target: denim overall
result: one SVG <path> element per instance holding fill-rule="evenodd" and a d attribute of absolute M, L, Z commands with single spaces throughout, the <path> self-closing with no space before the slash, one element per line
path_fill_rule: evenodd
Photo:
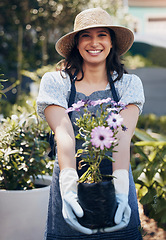
<path fill-rule="evenodd" d="M 62 202 L 59 187 L 59 172 L 60 172 L 57 155 L 55 161 L 51 187 L 50 190 L 50 194 L 48 211 L 48 215 L 44 240 L 60 240 L 64 239 L 77 240 L 83 239 L 96 240 L 127 240 L 140 240 L 142 239 L 140 231 L 140 221 L 138 211 L 137 199 L 135 187 L 131 170 L 131 165 L 129 171 L 129 204 L 131 208 L 131 217 L 128 226 L 120 230 L 110 233 L 101 233 L 99 232 L 95 234 L 89 235 L 84 234 L 72 229 L 64 220 L 62 213 Z M 69 97 L 68 101 L 70 106 L 75 102 L 82 100 L 96 100 L 111 97 L 114 101 L 118 102 L 118 98 L 111 75 L 110 76 L 110 83 L 111 89 L 98 91 L 94 92 L 89 96 L 87 96 L 82 93 L 76 92 L 75 83 L 76 77 L 74 76 L 71 87 L 71 89 L 68 95 Z M 108 160 L 103 160 L 101 166 L 101 170 L 102 174 L 112 174 L 112 163 Z M 84 112 L 78 112 L 74 111 L 69 116 L 71 120 L 75 134 L 76 136 L 78 129 L 74 124 L 75 118 L 77 118 Z M 82 146 L 82 142 L 80 140 L 76 140 L 76 150 Z M 89 111 L 96 112 L 98 106 L 91 106 Z M 79 177 L 83 173 L 78 170 L 77 169 Z"/>

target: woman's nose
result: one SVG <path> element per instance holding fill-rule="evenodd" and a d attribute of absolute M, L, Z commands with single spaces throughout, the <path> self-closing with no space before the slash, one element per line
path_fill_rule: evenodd
<path fill-rule="evenodd" d="M 98 41 L 97 37 L 92 37 L 91 40 L 91 45 L 93 46 L 97 46 L 98 45 Z"/>

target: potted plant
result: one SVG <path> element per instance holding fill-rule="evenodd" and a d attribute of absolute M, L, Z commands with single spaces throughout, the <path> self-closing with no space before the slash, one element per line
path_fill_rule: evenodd
<path fill-rule="evenodd" d="M 44 233 L 47 211 L 49 190 L 51 181 L 52 167 L 52 161 L 46 157 L 49 145 L 47 141 L 47 130 L 44 121 L 39 121 L 36 111 L 35 105 L 33 105 L 34 112 L 31 114 L 25 112 L 19 115 L 14 115 L 5 119 L 1 120 L 0 125 L 0 189 L 0 239 L 16 240 L 27 240 L 35 238 L 36 240 L 41 239 Z"/>
<path fill-rule="evenodd" d="M 77 157 L 80 158 L 78 170 L 86 169 L 79 179 L 78 190 L 78 196 L 79 202 L 84 211 L 84 216 L 77 220 L 84 226 L 93 229 L 101 228 L 107 226 L 114 226 L 114 216 L 117 206 L 114 186 L 112 182 L 113 176 L 111 175 L 103 175 L 100 170 L 100 166 L 103 160 L 107 159 L 113 162 L 112 153 L 115 151 L 114 148 L 118 143 L 117 134 L 120 127 L 125 131 L 126 127 L 122 124 L 123 120 L 119 113 L 120 109 L 124 108 L 123 104 L 112 101 L 111 98 L 94 101 L 89 100 L 86 102 L 81 100 L 70 107 L 66 112 L 79 111 L 83 108 L 84 113 L 77 118 L 75 123 L 78 128 L 78 134 L 76 138 L 82 141 L 82 148 L 77 150 Z M 96 105 L 100 105 L 99 111 L 92 113 L 89 108 Z"/>

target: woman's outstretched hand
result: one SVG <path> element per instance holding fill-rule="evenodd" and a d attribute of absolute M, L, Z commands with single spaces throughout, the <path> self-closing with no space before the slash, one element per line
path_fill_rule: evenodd
<path fill-rule="evenodd" d="M 61 172 L 59 177 L 61 197 L 62 197 L 62 213 L 65 220 L 70 226 L 76 230 L 85 234 L 92 234 L 97 232 L 96 228 L 95 230 L 94 230 L 86 228 L 79 224 L 77 217 L 81 218 L 82 217 L 84 213 L 81 207 L 78 202 L 77 190 L 77 186 L 78 176 L 76 170 L 73 168 L 64 168 Z M 127 226 L 130 220 L 131 212 L 130 206 L 129 206 L 128 202 L 129 182 L 128 171 L 124 169 L 118 169 L 120 170 L 116 170 L 113 172 L 114 180 L 114 185 L 116 194 L 116 198 L 118 205 L 118 207 L 116 211 L 114 220 L 116 225 L 115 226 L 102 229 L 98 230 L 101 232 L 112 232 L 117 231 Z"/>
<path fill-rule="evenodd" d="M 114 183 L 115 190 L 117 203 L 118 203 L 118 206 L 115 214 L 114 221 L 116 225 L 112 227 L 104 228 L 106 229 L 101 229 L 100 232 L 111 232 L 119 230 L 127 226 L 130 220 L 131 213 L 131 209 L 128 203 L 129 184 L 129 182 L 128 171 L 124 169 L 118 169 L 113 172 L 113 176 L 116 177 L 113 179 Z"/>
<path fill-rule="evenodd" d="M 76 170 L 73 168 L 64 168 L 60 173 L 59 181 L 60 185 L 60 189 L 62 200 L 62 212 L 64 219 L 70 226 L 76 230 L 85 234 L 91 234 L 97 232 L 97 230 L 93 230 L 86 228 L 79 224 L 77 217 L 82 217 L 84 213 L 81 207 L 78 202 L 77 190 L 77 186 L 78 176 Z"/>

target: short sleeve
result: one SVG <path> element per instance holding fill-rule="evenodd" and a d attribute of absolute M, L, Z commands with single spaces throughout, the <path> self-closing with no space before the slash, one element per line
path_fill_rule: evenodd
<path fill-rule="evenodd" d="M 44 119 L 45 119 L 44 112 L 45 108 L 50 105 L 57 105 L 67 109 L 68 105 L 67 104 L 67 99 L 68 89 L 70 89 L 70 82 L 69 77 L 67 77 L 63 78 L 60 72 L 49 72 L 44 74 L 41 80 L 39 91 L 37 99 L 37 111 L 40 117 Z"/>
<path fill-rule="evenodd" d="M 119 81 L 118 86 L 118 91 L 120 99 L 120 102 L 124 103 L 125 106 L 132 104 L 136 105 L 139 109 L 139 114 L 141 114 L 145 100 L 143 87 L 142 82 L 139 77 L 133 74 L 124 74 L 122 78 L 123 79 Z M 116 88 L 116 85 L 115 86 Z"/>

